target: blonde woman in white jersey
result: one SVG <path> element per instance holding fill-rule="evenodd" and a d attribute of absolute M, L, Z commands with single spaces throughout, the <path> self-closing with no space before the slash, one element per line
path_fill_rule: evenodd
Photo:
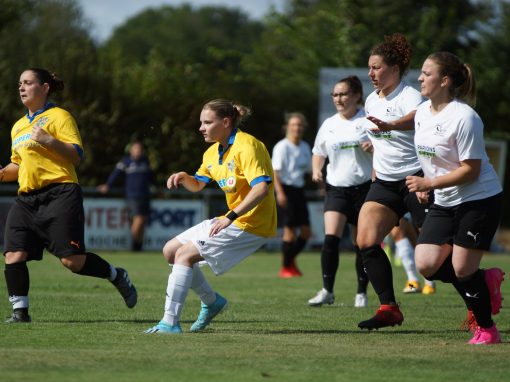
<path fill-rule="evenodd" d="M 375 177 L 359 216 L 357 241 L 369 279 L 377 294 L 381 305 L 373 317 L 358 324 L 361 329 L 375 329 L 402 324 L 404 318 L 396 302 L 394 290 L 391 264 L 380 244 L 405 213 L 410 212 L 414 223 L 420 227 L 425 215 L 425 206 L 419 204 L 415 194 L 409 192 L 405 184 L 406 175 L 421 175 L 421 168 L 414 147 L 414 115 L 417 107 L 423 100 L 419 92 L 401 80 L 409 66 L 411 57 L 411 48 L 403 35 L 396 34 L 385 37 L 385 41 L 373 47 L 369 59 L 369 76 L 376 90 L 368 96 L 364 106 L 367 117 L 367 129 L 374 148 L 374 158 L 373 163 Z"/>
<path fill-rule="evenodd" d="M 490 315 L 499 313 L 502 298 L 500 289 L 504 273 L 500 268 L 480 269 L 483 252 L 488 250 L 501 218 L 502 187 L 494 170 L 487 157 L 483 135 L 483 123 L 478 115 L 464 100 L 474 104 L 475 96 L 475 83 L 471 69 L 456 56 L 447 52 L 437 52 L 428 56 L 423 65 L 419 80 L 421 84 L 421 94 L 430 99 L 419 107 L 415 117 L 416 132 L 415 145 L 425 177 L 407 176 L 407 185 L 411 191 L 422 192 L 434 191 L 435 197 L 421 231 L 416 249 L 416 263 L 420 272 L 427 278 L 457 284 L 456 288 L 472 312 L 477 322 L 473 338 L 467 343 L 476 345 L 501 343 L 501 337 Z"/>
<path fill-rule="evenodd" d="M 331 304 L 335 301 L 333 291 L 336 273 L 339 265 L 339 243 L 346 223 L 351 224 L 354 239 L 356 235 L 356 228 L 359 212 L 371 183 L 372 161 L 371 151 L 372 147 L 364 128 L 365 115 L 362 106 L 363 98 L 361 81 L 355 76 L 349 76 L 336 83 L 331 94 L 337 113 L 324 121 L 317 134 L 312 152 L 312 180 L 318 183 L 325 182 L 326 194 L 324 210 L 325 237 L 321 254 L 321 265 L 323 286 L 316 296 L 308 301 L 310 306 L 320 306 L 324 304 Z M 356 266 L 358 282 L 358 287 L 355 299 L 355 307 L 367 307 L 367 301 L 366 293 L 368 280 L 363 268 L 359 251 L 356 245 Z M 326 179 L 323 179 L 323 168 L 327 158 L 329 162 L 326 169 Z"/>
<path fill-rule="evenodd" d="M 272 162 L 274 173 L 274 184 L 277 204 L 280 208 L 281 218 L 283 222 L 283 229 L 281 249 L 282 253 L 282 266 L 279 273 L 280 278 L 298 277 L 303 276 L 296 263 L 296 258 L 306 245 L 311 233 L 307 203 L 304 190 L 306 174 L 311 172 L 311 149 L 308 143 L 302 140 L 307 123 L 305 116 L 297 111 L 285 116 L 286 123 L 284 127 L 285 131 L 285 138 L 279 141 L 273 149 Z"/>

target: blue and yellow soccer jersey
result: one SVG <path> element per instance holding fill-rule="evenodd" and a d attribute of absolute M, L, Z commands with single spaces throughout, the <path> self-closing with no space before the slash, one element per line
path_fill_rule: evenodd
<path fill-rule="evenodd" d="M 222 151 L 219 143 L 214 144 L 204 153 L 202 164 L 194 177 L 198 180 L 207 183 L 216 181 L 225 194 L 228 207 L 232 210 L 241 203 L 254 185 L 263 181 L 269 183 L 269 193 L 258 205 L 234 221 L 235 225 L 241 229 L 256 235 L 266 237 L 275 236 L 277 219 L 273 180 L 273 173 L 270 156 L 264 144 L 252 136 L 237 129 L 232 134 L 229 139 L 229 145 L 226 151 Z"/>
<path fill-rule="evenodd" d="M 74 118 L 66 111 L 57 107 L 50 107 L 33 118 L 23 117 L 14 124 L 11 132 L 12 146 L 11 162 L 19 165 L 18 181 L 19 185 L 18 193 L 32 192 L 54 183 L 78 183 L 76 172 L 73 164 L 31 139 L 32 126 L 38 125 L 55 138 L 65 143 L 70 143 L 75 145 L 82 151 L 82 141 Z"/>

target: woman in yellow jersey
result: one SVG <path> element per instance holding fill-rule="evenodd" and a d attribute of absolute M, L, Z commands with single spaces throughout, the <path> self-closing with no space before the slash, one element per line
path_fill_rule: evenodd
<path fill-rule="evenodd" d="M 226 215 L 204 221 L 167 242 L 163 249 L 163 255 L 173 267 L 168 279 L 164 316 L 158 324 L 144 332 L 148 334 L 175 334 L 182 333 L 179 318 L 188 292 L 190 288 L 201 298 L 201 310 L 196 321 L 191 325 L 190 332 L 197 332 L 205 329 L 212 319 L 227 307 L 227 300 L 213 290 L 205 278 L 198 265 L 202 261 L 206 262 L 215 274 L 219 275 L 225 272 L 262 246 L 268 238 L 276 234 L 276 207 L 273 182 L 273 173 L 270 156 L 264 144 L 239 129 L 239 125 L 250 113 L 249 109 L 241 105 L 235 105 L 229 101 L 220 99 L 211 101 L 204 105 L 200 117 L 200 131 L 206 142 L 216 142 L 204 153 L 202 164 L 194 176 L 182 172 L 174 173 L 168 178 L 167 187 L 171 189 L 181 186 L 192 192 L 198 192 L 211 182 L 216 181 L 225 194 L 229 211 Z"/>
<path fill-rule="evenodd" d="M 81 162 L 83 155 L 81 138 L 74 118 L 66 111 L 47 101 L 54 92 L 63 91 L 64 83 L 45 69 L 29 68 L 22 73 L 19 80 L 19 92 L 21 100 L 27 109 L 27 114 L 16 122 L 11 130 L 12 146 L 11 164 L 0 170 L 0 181 L 5 182 L 19 181 L 18 196 L 9 212 L 6 223 L 4 252 L 5 264 L 5 276 L 9 298 L 13 308 L 13 314 L 5 323 L 30 322 L 28 293 L 29 289 L 29 273 L 26 261 L 42 260 L 44 248 L 58 257 L 63 265 L 76 274 L 108 279 L 114 284 L 124 299 L 127 306 L 131 309 L 137 303 L 137 292 L 124 269 L 114 267 L 97 255 L 86 251 L 84 240 L 84 216 L 82 191 L 78 183 L 75 167 Z"/>

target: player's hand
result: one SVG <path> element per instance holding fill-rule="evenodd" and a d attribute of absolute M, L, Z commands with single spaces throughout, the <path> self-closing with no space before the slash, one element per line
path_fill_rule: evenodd
<path fill-rule="evenodd" d="M 109 186 L 107 184 L 104 184 L 97 186 L 97 188 L 96 188 L 99 192 L 104 194 L 108 192 L 109 190 Z"/>
<path fill-rule="evenodd" d="M 429 192 L 417 192 L 415 193 L 419 203 L 422 204 L 428 204 L 429 202 Z"/>
<path fill-rule="evenodd" d="M 408 188 L 410 192 L 427 192 L 431 190 L 432 189 L 431 180 L 427 178 L 415 176 L 407 176 L 406 179 L 406 185 Z"/>
<path fill-rule="evenodd" d="M 280 207 L 285 208 L 287 207 L 288 201 L 286 195 L 282 192 L 276 194 L 276 199 L 277 203 Z"/>
<path fill-rule="evenodd" d="M 51 142 L 56 138 L 54 138 L 49 134 L 40 126 L 36 124 L 32 127 L 31 138 L 31 139 L 37 142 L 43 146 L 47 146 L 51 144 Z"/>
<path fill-rule="evenodd" d="M 393 125 L 387 122 L 381 120 L 373 116 L 367 116 L 367 119 L 377 126 L 375 127 L 368 128 L 372 131 L 388 131 L 392 130 L 393 126 Z"/>
<path fill-rule="evenodd" d="M 181 183 L 182 183 L 184 179 L 187 174 L 184 172 L 179 172 L 177 173 L 171 174 L 167 181 L 167 188 L 170 189 L 174 188 L 178 188 Z"/>
<path fill-rule="evenodd" d="M 224 217 L 220 219 L 215 219 L 214 223 L 212 224 L 211 229 L 209 233 L 210 238 L 211 237 L 215 235 L 232 224 L 231 220 L 225 217 Z"/>
<path fill-rule="evenodd" d="M 322 171 L 312 172 L 312 181 L 316 183 L 323 183 L 323 175 Z"/>
<path fill-rule="evenodd" d="M 364 141 L 360 143 L 360 147 L 363 151 L 371 153 L 373 153 L 373 146 L 371 142 L 369 141 Z"/>

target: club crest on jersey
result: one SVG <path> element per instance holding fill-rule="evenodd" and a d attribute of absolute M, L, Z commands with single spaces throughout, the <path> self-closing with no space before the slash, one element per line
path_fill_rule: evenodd
<path fill-rule="evenodd" d="M 47 117 L 43 117 L 39 119 L 35 124 L 35 126 L 42 128 L 45 126 L 49 118 Z"/>
<path fill-rule="evenodd" d="M 433 134 L 437 136 L 444 136 L 446 132 L 446 128 L 445 130 L 440 124 L 437 124 L 435 127 L 434 132 Z"/>
<path fill-rule="evenodd" d="M 385 116 L 391 117 L 398 116 L 397 110 L 396 107 L 387 107 L 385 114 Z"/>
<path fill-rule="evenodd" d="M 234 172 L 236 165 L 235 167 L 235 163 L 233 159 L 231 161 L 227 163 L 227 168 L 228 168 L 230 172 Z"/>

